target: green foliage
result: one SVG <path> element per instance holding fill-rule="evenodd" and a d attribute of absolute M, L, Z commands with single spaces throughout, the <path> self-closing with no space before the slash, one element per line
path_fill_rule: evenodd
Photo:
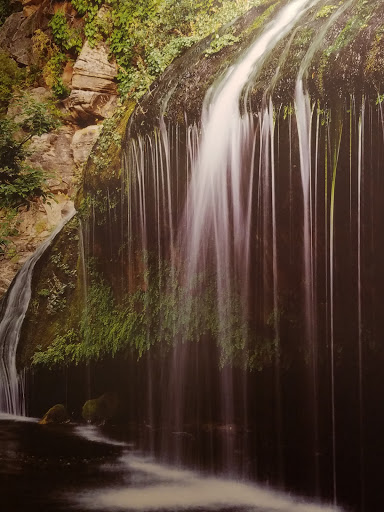
<path fill-rule="evenodd" d="M 72 0 L 72 4 L 74 8 L 78 11 L 79 15 L 83 16 L 87 14 L 92 14 L 92 13 L 96 14 L 103 2 L 103 0 Z"/>
<path fill-rule="evenodd" d="M 41 346 L 37 346 L 37 350 L 33 357 L 32 364 L 37 365 L 44 365 L 50 367 L 50 368 L 56 365 L 63 365 L 76 358 L 76 348 L 81 345 L 77 344 L 78 339 L 77 334 L 73 329 L 61 336 L 57 336 L 52 344 L 44 351 L 41 350 Z"/>
<path fill-rule="evenodd" d="M 73 0 L 72 4 L 81 16 L 84 16 L 85 23 L 84 30 L 84 34 L 88 41 L 91 47 L 95 46 L 97 42 L 107 37 L 110 33 L 111 29 L 109 16 L 106 12 L 104 16 L 98 15 L 99 11 L 103 4 L 103 0 Z"/>
<path fill-rule="evenodd" d="M 39 296 L 44 297 L 48 297 L 50 294 L 50 290 L 45 288 L 42 289 L 37 292 L 37 293 Z"/>
<path fill-rule="evenodd" d="M 237 42 L 239 42 L 240 38 L 235 36 L 232 34 L 228 33 L 220 37 L 217 33 L 216 37 L 213 40 L 210 46 L 206 51 L 205 54 L 206 56 L 217 53 L 224 48 L 228 46 L 230 46 Z"/>
<path fill-rule="evenodd" d="M 100 0 L 74 0 L 73 5 L 85 19 L 85 34 L 91 45 L 102 39 L 109 43 L 112 54 L 116 57 L 119 67 L 118 81 L 120 93 L 124 96 L 131 96 L 136 99 L 142 96 L 156 77 L 160 75 L 170 63 L 186 49 L 199 40 L 210 34 L 217 32 L 220 28 L 254 5 L 259 4 L 260 0 L 239 0 L 235 2 L 228 0 L 209 0 L 197 2 L 190 0 L 112 0 L 108 2 L 109 10 L 104 7 L 102 15 L 98 11 L 101 5 Z M 237 42 L 235 35 L 229 35 L 220 40 L 221 47 Z"/>
<path fill-rule="evenodd" d="M 13 94 L 13 90 L 20 84 L 24 78 L 24 72 L 18 67 L 16 62 L 4 52 L 0 50 L 0 116 L 5 113 Z"/>
<path fill-rule="evenodd" d="M 0 169 L 0 174 L 3 181 L 0 185 L 0 207 L 4 208 L 14 207 L 26 203 L 34 197 L 42 197 L 44 200 L 47 196 L 47 192 L 44 186 L 45 174 L 39 169 L 35 169 L 22 163 L 16 175 L 10 168 L 4 168 Z"/>
<path fill-rule="evenodd" d="M 143 285 L 134 292 L 126 295 L 118 304 L 109 286 L 93 271 L 86 304 L 78 328 L 57 336 L 51 345 L 44 351 L 40 349 L 33 355 L 33 364 L 42 364 L 47 365 L 76 363 L 100 359 L 106 356 L 135 352 L 140 357 L 154 345 L 171 346 L 180 341 L 198 341 L 205 336 L 215 337 L 222 350 L 222 364 L 231 361 L 237 357 L 237 353 L 244 350 L 248 327 L 241 314 L 241 304 L 235 293 L 223 299 L 221 306 L 226 321 L 224 326 L 220 321 L 217 307 L 216 286 L 215 279 L 198 276 L 190 286 L 182 286 L 180 273 L 166 264 L 159 262 L 148 267 L 140 277 Z"/>
<path fill-rule="evenodd" d="M 82 47 L 82 39 L 79 31 L 69 27 L 67 21 L 64 11 L 58 10 L 51 19 L 49 23 L 50 28 L 52 29 L 53 39 L 56 45 L 57 45 L 62 49 L 68 51 L 73 50 L 76 55 L 79 53 Z"/>
<path fill-rule="evenodd" d="M 316 19 L 325 18 L 329 17 L 334 11 L 338 9 L 338 6 L 334 5 L 325 5 L 318 11 L 316 15 Z"/>
<path fill-rule="evenodd" d="M 62 115 L 54 102 L 50 101 L 45 101 L 41 102 L 36 100 L 25 92 L 16 102 L 21 108 L 23 120 L 21 123 L 23 130 L 32 135 L 37 135 L 39 136 L 52 130 L 60 126 L 60 119 Z"/>
<path fill-rule="evenodd" d="M 33 135 L 40 135 L 57 127 L 59 123 L 58 111 L 52 102 L 38 102 L 26 94 L 16 101 L 21 111 L 21 120 L 18 124 L 7 118 L 0 119 L 0 208 L 11 208 L 26 203 L 32 198 L 37 196 L 46 199 L 47 193 L 44 184 L 44 174 L 42 170 L 33 168 L 25 164 L 24 160 L 27 155 L 26 144 Z M 20 141 L 20 129 L 25 135 Z"/>
<path fill-rule="evenodd" d="M 50 38 L 42 30 L 37 29 L 32 39 L 34 58 L 37 66 L 41 67 L 44 80 L 47 86 L 51 88 L 56 97 L 62 99 L 69 95 L 70 91 L 64 84 L 61 77 L 66 63 L 68 62 L 68 58 Z"/>
<path fill-rule="evenodd" d="M 11 248 L 12 244 L 12 237 L 18 233 L 17 226 L 17 210 L 10 208 L 0 212 L 0 256 L 8 255 L 12 252 Z"/>

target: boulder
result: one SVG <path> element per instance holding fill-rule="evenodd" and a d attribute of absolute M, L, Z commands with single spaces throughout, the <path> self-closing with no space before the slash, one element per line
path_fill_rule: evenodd
<path fill-rule="evenodd" d="M 86 162 L 93 147 L 100 133 L 102 125 L 91 125 L 83 129 L 76 131 L 73 137 L 71 145 L 74 161 L 76 165 L 80 165 Z"/>
<path fill-rule="evenodd" d="M 48 410 L 48 411 L 44 416 L 38 423 L 44 425 L 49 424 L 60 424 L 65 423 L 70 421 L 69 416 L 65 407 L 63 404 L 57 404 Z"/>
<path fill-rule="evenodd" d="M 90 423 L 97 423 L 99 424 L 104 423 L 114 418 L 117 414 L 119 410 L 119 402 L 118 398 L 115 393 L 105 393 L 99 397 L 100 398 L 88 400 L 84 405 L 82 409 L 82 416 L 84 420 Z"/>

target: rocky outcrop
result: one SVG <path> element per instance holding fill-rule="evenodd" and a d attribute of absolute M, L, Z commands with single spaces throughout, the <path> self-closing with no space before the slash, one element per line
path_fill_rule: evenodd
<path fill-rule="evenodd" d="M 107 46 L 101 43 L 95 48 L 91 48 L 87 41 L 86 42 L 74 66 L 71 86 L 72 90 L 71 94 L 65 102 L 66 107 L 71 113 L 75 120 L 79 122 L 88 124 L 98 119 L 103 119 L 109 117 L 113 112 L 116 106 L 117 100 L 117 90 L 115 80 L 117 73 L 117 64 L 113 61 L 109 61 L 109 54 Z"/>
<path fill-rule="evenodd" d="M 26 117 L 25 112 L 23 115 L 23 108 L 20 102 L 18 97 L 16 96 L 10 103 L 7 110 L 7 117 L 11 118 L 16 123 L 22 124 Z M 54 99 L 51 91 L 43 87 L 35 87 L 37 88 L 28 89 L 27 94 L 31 99 L 40 102 L 48 102 Z"/>
<path fill-rule="evenodd" d="M 73 153 L 73 157 L 75 164 L 79 166 L 86 162 L 95 143 L 100 133 L 101 129 L 101 125 L 92 125 L 82 129 L 78 130 L 74 135 L 71 144 L 71 148 Z"/>
<path fill-rule="evenodd" d="M 81 52 L 75 64 L 72 82 L 72 88 L 78 89 L 116 94 L 116 87 L 115 80 L 117 73 L 117 67 L 115 63 L 109 61 L 109 53 L 105 44 L 100 44 L 95 48 L 91 48 L 87 41 L 83 47 Z"/>
<path fill-rule="evenodd" d="M 29 205 L 19 208 L 18 215 L 10 225 L 12 236 L 8 237 L 8 244 L 5 256 L 0 254 L 0 298 L 4 295 L 16 274 L 24 263 L 33 253 L 40 244 L 45 240 L 67 212 L 73 208 L 73 203 L 66 195 L 58 193 L 54 195 L 53 199 L 44 203 L 40 200 Z M 8 221 L 4 218 L 2 218 L 0 213 L 0 223 Z"/>
<path fill-rule="evenodd" d="M 39 167 L 46 171 L 49 177 L 48 181 L 48 185 L 52 193 L 57 193 L 70 194 L 72 187 L 72 182 L 75 168 L 73 158 L 71 144 L 74 132 L 73 127 L 63 126 L 56 131 L 33 137 L 30 149 L 32 154 L 27 161 L 35 167 Z"/>
<path fill-rule="evenodd" d="M 37 29 L 44 30 L 48 28 L 48 23 L 49 19 L 43 9 L 38 9 L 34 12 L 27 16 L 23 11 L 15 13 L 8 17 L 1 29 L 0 34 L 0 48 L 4 50 L 12 56 L 18 63 L 26 66 L 33 63 L 33 53 L 32 36 Z"/>
<path fill-rule="evenodd" d="M 97 120 L 102 120 L 111 116 L 115 109 L 117 104 L 117 96 L 112 94 L 81 90 L 73 90 L 70 96 L 64 102 L 66 107 L 71 113 L 75 121 L 82 125 L 93 123 Z"/>

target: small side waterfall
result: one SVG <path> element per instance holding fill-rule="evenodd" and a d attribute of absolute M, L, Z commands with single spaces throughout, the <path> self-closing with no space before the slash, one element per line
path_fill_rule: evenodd
<path fill-rule="evenodd" d="M 40 258 L 63 227 L 75 214 L 75 210 L 72 210 L 61 222 L 47 239 L 40 245 L 32 256 L 28 259 L 15 278 L 6 297 L 3 307 L 0 325 L 0 412 L 23 416 L 26 414 L 24 382 L 23 374 L 17 374 L 16 359 L 16 353 L 21 329 L 25 315 L 27 311 L 31 295 L 31 284 L 34 267 Z"/>

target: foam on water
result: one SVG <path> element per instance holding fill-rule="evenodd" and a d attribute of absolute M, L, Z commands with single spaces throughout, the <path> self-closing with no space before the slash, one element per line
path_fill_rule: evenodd
<path fill-rule="evenodd" d="M 142 473 L 150 477 L 147 481 L 151 482 L 146 485 L 141 480 L 140 485 L 101 490 L 83 495 L 80 499 L 82 505 L 87 509 L 98 510 L 186 510 L 198 508 L 213 510 L 220 510 L 234 507 L 249 510 L 271 512 L 334 512 L 342 510 L 332 506 L 310 503 L 296 497 L 271 490 L 267 488 L 240 481 L 217 478 L 194 472 L 156 463 L 152 460 L 130 455 L 125 455 L 119 460 L 125 466 L 128 473 Z M 131 483 L 137 481 L 130 478 Z"/>
<path fill-rule="evenodd" d="M 0 412 L 0 421 L 9 421 L 28 422 L 35 423 L 39 421 L 39 420 L 40 419 L 31 417 L 21 416 L 15 414 L 11 414 Z"/>
<path fill-rule="evenodd" d="M 103 434 L 98 427 L 91 425 L 77 425 L 74 429 L 74 434 L 84 438 L 92 442 L 96 442 L 101 443 L 117 446 L 128 447 L 133 445 L 122 441 L 115 440 Z"/>

